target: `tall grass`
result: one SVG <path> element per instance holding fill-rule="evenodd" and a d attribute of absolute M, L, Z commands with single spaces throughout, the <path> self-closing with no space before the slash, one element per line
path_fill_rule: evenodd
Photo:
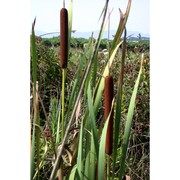
<path fill-rule="evenodd" d="M 90 39 L 88 45 L 85 49 L 72 83 L 69 96 L 64 95 L 66 91 L 65 82 L 65 70 L 68 70 L 68 60 L 70 47 L 72 24 L 72 16 L 73 2 L 72 0 L 68 11 L 64 6 L 61 10 L 60 23 L 60 66 L 62 74 L 62 92 L 61 96 L 57 101 L 58 106 L 53 105 L 51 112 L 55 112 L 53 116 L 47 118 L 47 122 L 51 137 L 51 141 L 42 135 L 40 137 L 40 130 L 41 128 L 40 119 L 37 120 L 37 114 L 36 110 L 38 106 L 37 93 L 37 62 L 36 47 L 34 29 L 35 24 L 33 22 L 31 44 L 34 92 L 33 98 L 34 104 L 34 117 L 32 123 L 33 127 L 32 131 L 31 158 L 31 179 L 41 178 L 40 174 L 41 170 L 46 163 L 47 148 L 51 157 L 50 163 L 52 164 L 49 180 L 52 180 L 56 177 L 68 179 L 108 179 L 117 177 L 115 170 L 119 161 L 118 168 L 118 178 L 122 179 L 124 175 L 125 162 L 127 150 L 129 142 L 130 132 L 135 105 L 135 101 L 142 72 L 143 57 L 142 57 L 140 69 L 132 94 L 127 115 L 125 129 L 123 136 L 122 152 L 119 160 L 117 159 L 118 149 L 117 151 L 121 121 L 123 80 L 124 70 L 124 66 L 126 54 L 126 32 L 125 27 L 131 7 L 131 0 L 129 0 L 125 14 L 120 10 L 120 21 L 110 49 L 109 55 L 104 66 L 102 68 L 100 77 L 97 72 L 98 68 L 98 51 L 102 36 L 104 30 L 108 21 L 106 17 L 108 6 L 108 0 L 106 0 L 101 16 L 102 20 L 98 37 L 95 43 L 93 41 L 93 34 Z M 111 69 L 120 46 L 122 44 L 122 50 L 121 65 L 119 68 L 119 80 L 113 84 L 113 72 Z M 105 101 L 105 121 L 98 123 L 97 118 L 102 101 Z M 114 86 L 118 86 L 116 94 L 113 93 Z M 120 39 L 122 34 L 124 30 L 124 40 Z M 35 131 L 35 125 L 37 126 L 38 131 Z M 62 175 L 58 176 L 58 170 Z"/>

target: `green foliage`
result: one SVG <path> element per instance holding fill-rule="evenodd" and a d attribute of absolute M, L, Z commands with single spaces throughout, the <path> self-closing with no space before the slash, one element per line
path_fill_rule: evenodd
<path fill-rule="evenodd" d="M 141 170 L 136 170 L 138 166 L 144 166 L 146 175 L 147 177 L 148 169 L 147 165 L 148 161 L 148 151 L 149 147 L 148 142 L 149 126 L 149 52 L 146 51 L 144 61 L 143 73 L 141 77 L 141 82 L 139 86 L 139 90 L 137 96 L 135 114 L 135 121 L 133 121 L 132 126 L 133 130 L 129 146 L 134 148 L 130 149 L 127 153 L 127 159 L 126 161 L 133 171 L 137 172 L 137 174 L 141 175 Z M 38 58 L 38 80 L 42 83 L 39 83 L 40 93 L 47 112 L 48 113 L 50 109 L 49 107 L 52 106 L 51 100 L 53 97 L 56 98 L 60 96 L 61 80 L 61 72 L 59 68 L 58 55 L 56 49 L 51 49 L 41 45 L 37 46 Z M 138 73 L 139 68 L 139 64 L 140 54 L 134 54 L 134 52 L 128 51 L 126 57 L 125 73 L 124 84 L 123 99 L 122 104 L 122 119 L 124 119 L 126 115 L 132 92 L 133 85 Z M 86 61 L 86 55 L 88 55 L 88 51 L 84 54 L 82 50 L 78 49 L 70 49 L 71 54 L 70 58 L 72 62 L 69 65 L 67 76 L 66 85 L 69 85 L 70 90 L 66 89 L 66 96 L 71 90 L 72 94 L 72 100 L 69 101 L 67 95 L 65 101 L 70 102 L 71 106 L 66 115 L 67 120 L 72 110 L 73 101 L 75 100 L 78 89 L 72 90 L 73 86 L 77 84 L 77 88 L 80 84 L 81 80 L 83 77 L 84 68 L 79 71 L 80 73 L 75 74 L 76 68 L 73 67 L 79 67 L 81 62 L 83 63 L 82 59 L 84 59 L 84 64 Z M 118 73 L 120 65 L 119 57 L 121 56 L 121 52 L 117 51 L 117 56 L 116 56 L 112 65 L 111 70 L 114 74 L 114 79 L 118 79 Z M 89 150 L 86 156 L 92 160 L 93 156 L 91 151 L 93 150 L 93 143 L 90 143 L 91 145 Z M 136 144 L 144 144 L 144 155 L 140 150 L 141 146 L 135 148 Z M 45 121 L 43 112 L 40 107 L 41 117 L 41 124 L 43 125 Z M 96 122 L 102 121 L 102 113 L 99 120 L 97 117 L 101 111 L 97 110 Z M 137 176 L 129 173 L 129 171 L 125 166 L 125 172 L 133 177 L 137 178 Z M 119 159 L 121 155 L 119 145 L 118 146 L 118 150 L 117 159 Z M 56 128 L 57 124 L 54 128 L 53 132 L 58 135 Z M 116 171 L 119 166 L 118 162 L 117 160 L 115 167 Z M 100 97 L 99 108 L 101 108 L 101 95 L 96 97 Z M 44 163 L 44 168 L 49 166 L 48 162 Z M 81 109 L 81 113 L 85 112 L 85 106 Z M 119 135 L 119 144 L 123 135 Z M 73 77 L 73 76 L 77 75 L 77 82 Z M 55 117 L 54 116 L 51 109 L 51 117 Z M 123 125 L 121 125 L 121 132 L 123 132 Z M 88 160 L 84 168 L 87 169 Z M 134 150 L 137 149 L 135 157 L 134 155 Z M 140 159 L 144 157 L 147 158 L 143 161 Z M 97 164 L 97 160 L 95 157 L 94 163 Z M 59 129 L 61 132 L 61 126 L 59 123 Z M 90 138 L 89 142 L 95 141 Z M 59 91 L 56 84 L 59 84 Z M 51 91 L 51 93 L 47 93 L 47 91 Z M 82 64 L 81 67 L 86 66 Z M 71 143 L 71 137 L 69 140 Z M 57 69 L 57 71 L 53 70 Z M 55 142 L 59 142 L 58 140 Z M 116 85 L 115 90 L 116 92 Z M 47 147 L 50 148 L 51 146 Z"/>
<path fill-rule="evenodd" d="M 135 52 L 141 51 L 145 51 L 149 50 L 149 46 L 150 46 L 149 40 L 143 40 L 139 41 L 127 41 L 127 49 L 131 51 L 137 51 Z"/>
<path fill-rule="evenodd" d="M 42 38 L 41 44 L 45 46 L 49 46 L 49 47 L 53 46 L 56 47 L 60 45 L 60 38 L 58 37 L 53 37 L 51 38 Z"/>

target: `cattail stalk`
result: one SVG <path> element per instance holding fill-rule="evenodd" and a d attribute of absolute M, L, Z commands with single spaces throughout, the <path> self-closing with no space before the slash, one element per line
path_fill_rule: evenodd
<path fill-rule="evenodd" d="M 61 96 L 62 100 L 62 140 L 64 137 L 64 118 L 65 104 L 65 71 L 63 68 L 62 73 L 62 98 Z"/>
<path fill-rule="evenodd" d="M 110 180 L 110 157 L 111 156 L 107 155 L 107 178 L 105 179 Z"/>
<path fill-rule="evenodd" d="M 111 107 L 113 99 L 113 80 L 112 76 L 109 76 L 109 75 L 105 77 L 105 89 L 104 93 L 105 99 L 104 98 L 105 113 L 105 119 L 106 121 L 108 117 L 111 110 Z M 106 142 L 106 146 L 105 150 L 106 154 L 110 155 L 112 154 L 113 142 L 113 114 L 114 114 L 112 109 L 112 111 L 109 119 L 108 130 L 107 128 Z"/>
<path fill-rule="evenodd" d="M 62 70 L 62 116 L 61 121 L 62 119 L 61 127 L 62 125 L 62 134 L 61 132 L 62 137 L 61 137 L 63 141 L 64 135 L 64 129 L 65 129 L 64 125 L 64 121 L 65 103 L 65 71 L 67 67 L 68 55 L 68 12 L 66 8 L 65 7 L 65 1 L 63 1 L 63 7 L 60 12 L 60 66 Z M 61 163 L 59 167 L 58 174 L 58 179 L 62 179 L 63 177 L 63 164 Z"/>
<path fill-rule="evenodd" d="M 64 106 L 65 99 L 64 95 L 65 89 L 65 69 L 67 68 L 68 52 L 68 12 L 66 8 L 64 7 L 63 7 L 60 12 L 60 66 L 62 69 L 62 140 L 64 136 L 64 113 L 65 109 Z"/>

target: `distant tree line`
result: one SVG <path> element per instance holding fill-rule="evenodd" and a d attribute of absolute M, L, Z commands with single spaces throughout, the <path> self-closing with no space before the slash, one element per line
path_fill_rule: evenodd
<path fill-rule="evenodd" d="M 139 41 L 127 41 L 127 49 L 132 50 L 136 47 L 140 48 L 140 47 L 144 49 L 149 50 L 149 40 L 143 40 Z M 42 38 L 41 43 L 42 45 L 51 47 L 53 47 L 51 46 L 56 47 L 60 46 L 60 38 L 58 37 L 53 37 L 51 38 Z M 70 47 L 73 48 L 82 48 L 82 49 L 84 48 L 84 44 L 88 44 L 88 43 L 90 39 L 80 38 L 76 38 L 72 37 L 71 40 L 71 42 Z M 102 39 L 99 47 L 102 51 L 102 49 L 107 49 L 108 47 L 108 40 L 106 39 Z M 110 39 L 109 43 L 111 47 L 111 45 L 112 41 Z M 95 39 L 93 39 L 94 41 L 95 43 Z"/>

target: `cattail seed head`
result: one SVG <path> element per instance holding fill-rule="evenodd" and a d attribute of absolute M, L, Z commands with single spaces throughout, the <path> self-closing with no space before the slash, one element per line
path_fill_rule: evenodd
<path fill-rule="evenodd" d="M 67 67 L 68 53 L 68 12 L 66 8 L 62 8 L 60 12 L 60 66 L 61 68 L 65 68 Z"/>
<path fill-rule="evenodd" d="M 113 97 L 113 80 L 112 76 L 106 76 L 105 78 L 105 82 L 104 99 L 105 115 L 105 119 L 106 121 L 108 117 L 111 110 L 111 108 Z M 106 139 L 106 146 L 105 150 L 106 154 L 110 155 L 112 154 L 113 142 L 113 117 L 114 113 L 113 112 L 113 108 L 111 114 L 109 121 L 107 132 Z"/>

